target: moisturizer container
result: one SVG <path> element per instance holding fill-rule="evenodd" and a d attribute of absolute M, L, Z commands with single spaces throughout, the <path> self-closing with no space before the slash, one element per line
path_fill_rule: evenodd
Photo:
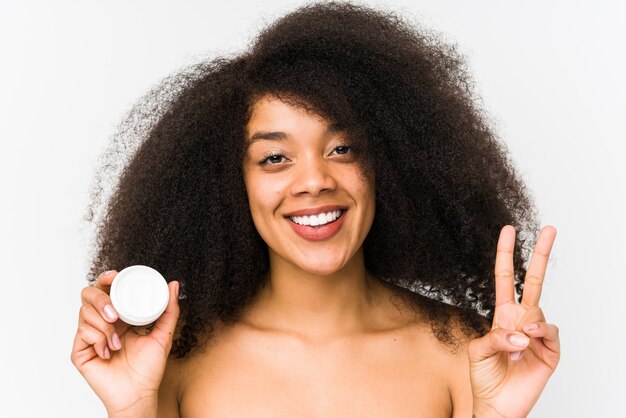
<path fill-rule="evenodd" d="M 121 320 L 133 326 L 140 326 L 147 325 L 157 320 L 167 307 L 169 296 L 169 289 L 166 281 L 160 273 L 151 267 L 140 265 L 134 265 L 125 268 L 118 273 L 112 283 L 110 290 L 111 301 Z"/>

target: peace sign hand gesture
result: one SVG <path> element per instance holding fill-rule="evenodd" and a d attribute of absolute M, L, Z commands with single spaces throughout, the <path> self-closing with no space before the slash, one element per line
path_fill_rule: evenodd
<path fill-rule="evenodd" d="M 483 337 L 471 341 L 468 348 L 470 373 L 474 402 L 474 413 L 477 418 L 492 417 L 505 417 L 510 418 L 525 417 L 534 405 L 558 363 L 560 355 L 560 348 L 558 330 L 555 325 L 546 323 L 542 310 L 538 306 L 550 252 L 556 235 L 556 229 L 551 226 L 544 227 L 539 235 L 524 281 L 523 298 L 521 304 L 515 303 L 513 253 L 515 242 L 515 229 L 508 224 L 501 231 L 498 243 L 495 267 L 496 306 L 491 331 Z"/>

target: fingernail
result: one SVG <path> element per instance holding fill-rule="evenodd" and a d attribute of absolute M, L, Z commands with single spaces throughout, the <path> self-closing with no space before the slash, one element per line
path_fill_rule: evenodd
<path fill-rule="evenodd" d="M 105 271 L 103 274 L 104 276 L 108 276 L 112 274 L 115 271 L 113 270 L 107 270 L 109 271 Z"/>
<path fill-rule="evenodd" d="M 509 342 L 514 345 L 520 347 L 526 347 L 530 341 L 528 337 L 523 336 L 515 334 L 509 336 Z"/>
<path fill-rule="evenodd" d="M 510 354 L 510 357 L 512 361 L 516 361 L 520 359 L 522 355 L 522 351 L 518 351 Z"/>
<path fill-rule="evenodd" d="M 106 359 L 110 359 L 110 353 L 108 347 L 105 347 L 104 350 L 104 356 Z"/>
<path fill-rule="evenodd" d="M 115 311 L 113 307 L 112 306 L 107 304 L 103 307 L 104 313 L 108 320 L 112 321 L 116 320 L 117 316 Z"/>
<path fill-rule="evenodd" d="M 176 285 L 175 296 L 177 300 L 179 299 L 180 285 L 179 281 Z"/>
<path fill-rule="evenodd" d="M 536 324 L 527 324 L 523 326 L 523 329 L 528 332 L 536 330 L 538 327 L 538 325 Z"/>
<path fill-rule="evenodd" d="M 112 337 L 112 341 L 113 349 L 115 350 L 119 350 L 121 347 L 121 341 L 117 333 L 114 333 Z"/>

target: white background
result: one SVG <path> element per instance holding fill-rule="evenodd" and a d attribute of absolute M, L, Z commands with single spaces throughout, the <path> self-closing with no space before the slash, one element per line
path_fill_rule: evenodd
<path fill-rule="evenodd" d="M 253 2 L 221 1 L 216 5 L 206 2 L 121 1 L 1 2 L 0 7 L 0 250 L 2 273 L 0 288 L 0 417 L 105 417 L 102 405 L 69 361 L 92 236 L 88 225 L 82 221 L 99 157 L 116 126 L 132 103 L 163 77 L 202 58 L 243 50 L 259 27 L 302 3 L 290 1 Z M 561 328 L 563 356 L 559 367 L 531 415 L 535 417 L 623 417 L 621 403 L 626 392 L 624 269 L 626 227 L 624 205 L 626 118 L 626 7 L 623 2 L 529 1 L 412 1 L 367 3 L 398 12 L 446 34 L 447 39 L 456 42 L 467 59 L 485 104 L 536 200 L 542 222 L 554 224 L 559 232 L 542 300 L 547 317 Z"/>

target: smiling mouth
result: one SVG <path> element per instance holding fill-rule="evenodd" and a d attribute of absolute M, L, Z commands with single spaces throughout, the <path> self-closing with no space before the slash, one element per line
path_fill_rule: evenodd
<path fill-rule="evenodd" d="M 319 214 L 306 216 L 291 216 L 287 218 L 294 223 L 301 226 L 307 226 L 317 228 L 336 222 L 340 218 L 341 218 L 346 211 L 343 209 L 337 209 L 337 210 L 325 212 Z"/>

